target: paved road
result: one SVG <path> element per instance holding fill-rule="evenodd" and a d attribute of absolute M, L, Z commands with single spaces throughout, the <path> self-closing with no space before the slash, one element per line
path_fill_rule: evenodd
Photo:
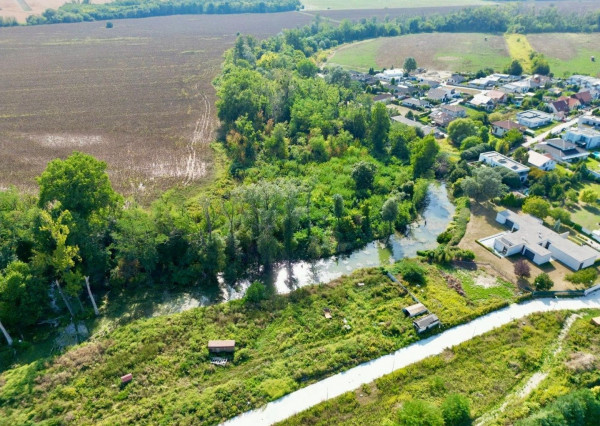
<path fill-rule="evenodd" d="M 563 310 L 600 309 L 600 291 L 589 296 L 570 299 L 539 299 L 513 305 L 478 318 L 468 323 L 455 327 L 435 336 L 422 340 L 388 355 L 373 360 L 346 371 L 330 377 L 287 395 L 260 408 L 245 413 L 226 422 L 226 426 L 237 425 L 260 426 L 273 424 L 314 406 L 322 402 L 358 388 L 363 385 L 392 372 L 422 360 L 430 356 L 442 353 L 445 349 L 455 346 L 510 322 L 534 313 Z"/>
<path fill-rule="evenodd" d="M 552 134 L 556 135 L 569 128 L 573 126 L 577 123 L 579 116 L 578 116 L 567 122 L 560 124 L 545 132 L 541 134 L 536 137 L 530 139 L 521 146 L 525 146 L 523 147 L 528 147 L 544 140 L 552 133 Z"/>

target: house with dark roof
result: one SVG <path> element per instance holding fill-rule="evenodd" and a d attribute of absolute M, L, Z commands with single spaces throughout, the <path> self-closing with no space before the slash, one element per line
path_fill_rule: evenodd
<path fill-rule="evenodd" d="M 573 143 L 559 138 L 553 138 L 555 139 L 550 139 L 536 145 L 536 149 L 551 155 L 553 159 L 559 162 L 570 162 L 585 159 L 589 156 L 589 152 Z"/>
<path fill-rule="evenodd" d="M 583 92 L 576 93 L 572 95 L 571 94 L 571 98 L 577 99 L 582 105 L 587 105 L 591 103 L 593 98 L 592 97 L 591 93 L 588 91 L 581 91 Z"/>
<path fill-rule="evenodd" d="M 394 96 L 392 94 L 388 93 L 383 93 L 374 96 L 373 99 L 374 102 L 379 102 L 387 104 L 387 103 L 391 102 L 394 98 Z"/>
<path fill-rule="evenodd" d="M 437 87 L 429 90 L 426 94 L 425 97 L 428 99 L 439 102 L 448 102 L 454 97 L 455 93 L 455 89 L 449 89 L 441 87 Z"/>
<path fill-rule="evenodd" d="M 402 101 L 402 105 L 407 107 L 421 109 L 428 108 L 431 106 L 429 102 L 425 100 L 414 98 L 409 98 Z"/>
<path fill-rule="evenodd" d="M 456 74 L 452 74 L 450 78 L 447 81 L 447 83 L 455 85 L 461 84 L 462 82 L 466 81 L 466 78 L 464 76 L 454 73 Z"/>
<path fill-rule="evenodd" d="M 432 122 L 441 127 L 447 127 L 454 119 L 455 121 L 455 117 L 453 117 L 441 110 L 435 110 L 437 111 L 433 111 L 430 115 L 430 118 Z"/>
<path fill-rule="evenodd" d="M 509 130 L 516 129 L 523 133 L 526 131 L 526 127 L 519 124 L 515 122 L 508 120 L 501 120 L 503 121 L 498 121 L 491 123 L 492 130 L 492 134 L 498 137 L 503 137 Z"/>
<path fill-rule="evenodd" d="M 548 104 L 548 105 L 550 109 L 555 115 L 564 117 L 566 115 L 570 112 L 570 109 L 568 103 L 564 100 L 558 100 Z"/>

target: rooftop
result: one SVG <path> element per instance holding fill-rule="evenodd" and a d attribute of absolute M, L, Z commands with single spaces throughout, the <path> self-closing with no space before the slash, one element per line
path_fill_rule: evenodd
<path fill-rule="evenodd" d="M 552 119 L 552 115 L 536 110 L 528 110 L 518 113 L 517 116 L 519 118 L 532 119 L 536 118 L 543 119 Z"/>
<path fill-rule="evenodd" d="M 537 167 L 543 167 L 548 161 L 552 161 L 551 155 L 550 157 L 549 154 L 541 154 L 532 150 L 531 149 L 528 153 L 528 162 L 533 165 Z"/>
<path fill-rule="evenodd" d="M 510 169 L 518 173 L 526 172 L 530 170 L 530 168 L 506 156 L 495 151 L 492 151 L 480 154 L 480 160 L 485 159 L 503 167 Z"/>
<path fill-rule="evenodd" d="M 498 121 L 491 123 L 494 126 L 499 127 L 506 130 L 517 129 L 523 132 L 526 128 L 523 126 L 515 122 L 508 120 L 504 120 L 502 121 Z"/>

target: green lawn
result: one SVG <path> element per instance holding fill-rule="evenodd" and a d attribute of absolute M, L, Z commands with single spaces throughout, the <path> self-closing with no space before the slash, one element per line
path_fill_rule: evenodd
<path fill-rule="evenodd" d="M 533 49 L 525 35 L 517 34 L 505 34 L 505 38 L 511 58 L 518 60 L 521 64 L 525 72 L 529 71 L 531 67 L 531 61 L 529 56 L 533 51 Z"/>
<path fill-rule="evenodd" d="M 462 6 L 485 5 L 494 4 L 494 2 L 479 0 L 422 0 L 418 1 L 410 0 L 303 0 L 302 3 L 306 10 L 316 10 L 337 9 L 341 10 L 350 9 L 372 9 L 395 8 L 413 8 L 432 7 L 455 6 Z"/>
<path fill-rule="evenodd" d="M 414 302 L 401 288 L 383 275 L 380 267 L 359 271 L 325 285 L 304 287 L 288 295 L 276 295 L 257 306 L 237 301 L 195 309 L 179 314 L 135 321 L 74 348 L 53 359 L 43 359 L 8 370 L 0 375 L 0 417 L 7 423 L 18 424 L 48 422 L 64 423 L 73 418 L 79 424 L 92 424 L 101 419 L 105 424 L 126 423 L 216 423 L 263 404 L 306 385 L 419 340 L 409 319 L 403 315 L 402 308 Z M 468 293 L 465 298 L 450 288 L 436 266 L 422 264 L 427 278 L 427 284 L 412 289 L 429 309 L 437 314 L 446 328 L 505 305 L 510 299 L 503 294 Z M 209 339 L 236 339 L 236 354 L 225 367 L 212 366 L 206 345 Z M 120 386 L 120 375 L 133 373 L 134 381 L 125 387 Z M 330 321 L 323 316 L 323 308 L 330 308 L 333 317 Z M 408 261 L 391 266 L 394 273 L 404 268 Z M 449 270 L 445 273 L 457 274 L 461 271 Z"/>

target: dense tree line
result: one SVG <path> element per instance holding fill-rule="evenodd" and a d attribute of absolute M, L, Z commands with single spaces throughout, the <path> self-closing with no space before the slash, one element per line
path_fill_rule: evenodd
<path fill-rule="evenodd" d="M 27 18 L 27 24 L 65 23 L 100 20 L 142 18 L 156 16 L 166 16 L 182 14 L 222 14 L 245 13 L 265 13 L 295 10 L 300 6 L 299 0 L 239 0 L 235 1 L 217 0 L 171 0 L 167 1 L 155 0 L 118 0 L 105 4 L 98 4 L 90 2 L 74 3 L 67 3 L 56 9 L 48 9 L 41 15 L 32 15 Z"/>

